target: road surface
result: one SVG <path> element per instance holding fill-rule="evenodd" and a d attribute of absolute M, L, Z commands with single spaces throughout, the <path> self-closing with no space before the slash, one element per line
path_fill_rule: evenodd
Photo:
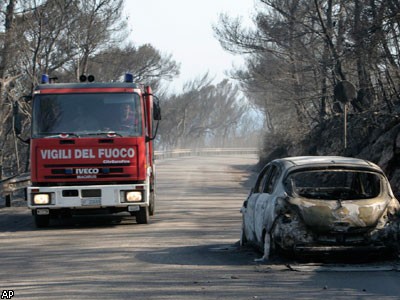
<path fill-rule="evenodd" d="M 293 261 L 262 263 L 255 261 L 261 255 L 253 249 L 238 249 L 237 244 L 239 239 L 241 217 L 239 210 L 248 192 L 250 183 L 253 179 L 251 168 L 257 161 L 255 156 L 232 156 L 194 157 L 158 161 L 158 197 L 156 214 L 148 225 L 138 225 L 130 216 L 104 217 L 94 216 L 53 222 L 49 229 L 36 229 L 29 211 L 23 207 L 0 208 L 0 291 L 13 291 L 13 299 L 293 299 L 400 299 L 400 274 L 396 262 L 378 262 L 353 265 L 299 264 Z"/>

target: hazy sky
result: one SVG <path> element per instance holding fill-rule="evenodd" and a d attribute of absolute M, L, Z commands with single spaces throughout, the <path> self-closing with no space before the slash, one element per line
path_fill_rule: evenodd
<path fill-rule="evenodd" d="M 179 90 L 184 82 L 197 78 L 209 71 L 211 75 L 216 75 L 216 82 L 225 77 L 223 72 L 230 69 L 233 63 L 241 65 L 242 58 L 232 55 L 223 50 L 213 33 L 212 25 L 217 24 L 220 13 L 226 13 L 231 16 L 241 16 L 244 22 L 250 23 L 251 18 L 254 13 L 254 0 L 130 0 L 126 0 L 125 12 L 129 17 L 129 23 L 131 31 L 131 40 L 137 45 L 149 43 L 165 54 L 172 54 L 174 59 L 181 64 L 181 74 L 179 79 L 172 84 Z"/>

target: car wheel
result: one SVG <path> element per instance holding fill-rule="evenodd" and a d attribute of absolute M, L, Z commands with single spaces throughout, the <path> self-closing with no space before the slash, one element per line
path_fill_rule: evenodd
<path fill-rule="evenodd" d="M 39 228 L 41 228 L 48 227 L 50 219 L 50 216 L 48 215 L 35 215 L 34 218 L 36 227 Z"/>
<path fill-rule="evenodd" d="M 149 215 L 152 216 L 154 215 L 155 211 L 155 192 L 153 191 L 154 192 L 150 192 L 149 207 Z"/>
<path fill-rule="evenodd" d="M 149 220 L 149 208 L 147 207 L 141 207 L 139 211 L 136 215 L 136 220 L 138 224 L 148 224 Z"/>

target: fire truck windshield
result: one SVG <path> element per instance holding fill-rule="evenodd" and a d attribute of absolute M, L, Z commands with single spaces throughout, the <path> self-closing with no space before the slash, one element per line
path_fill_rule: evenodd
<path fill-rule="evenodd" d="M 32 115 L 32 138 L 49 137 L 62 134 L 78 137 L 111 133 L 120 136 L 141 136 L 143 131 L 142 126 L 142 108 L 140 104 L 140 100 L 138 94 L 118 93 L 84 93 L 80 94 L 40 94 L 36 95 L 33 102 Z"/>

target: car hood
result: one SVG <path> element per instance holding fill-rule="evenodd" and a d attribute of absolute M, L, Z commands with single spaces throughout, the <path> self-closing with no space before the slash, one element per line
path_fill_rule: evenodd
<path fill-rule="evenodd" d="M 382 216 L 388 208 L 389 205 L 396 205 L 395 210 L 399 209 L 398 204 L 388 196 L 370 199 L 350 200 L 343 201 L 335 200 L 323 200 L 303 198 L 299 197 L 289 198 L 289 202 L 301 217 L 306 225 L 312 228 L 316 231 L 346 231 L 357 228 L 364 228 L 375 227 Z"/>

